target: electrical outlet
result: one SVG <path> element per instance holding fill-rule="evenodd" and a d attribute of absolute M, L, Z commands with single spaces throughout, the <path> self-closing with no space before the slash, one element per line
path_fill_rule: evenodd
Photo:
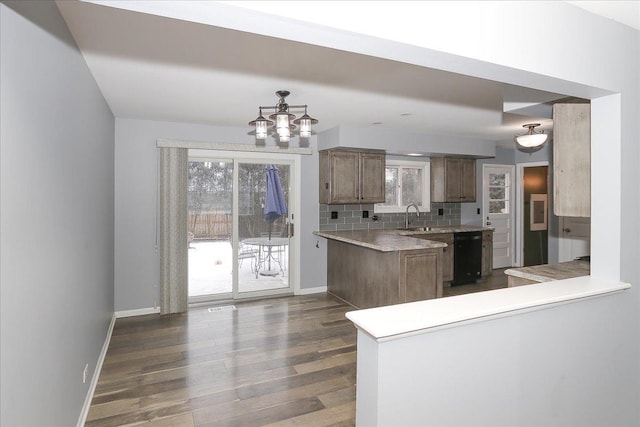
<path fill-rule="evenodd" d="M 362 213 L 362 218 L 369 218 L 369 211 L 367 210 L 363 210 Z"/>
<path fill-rule="evenodd" d="M 84 385 L 86 382 L 88 371 L 88 362 L 85 366 L 84 371 L 83 369 L 83 374 L 82 379 Z"/>
<path fill-rule="evenodd" d="M 443 216 L 444 214 L 444 210 L 443 208 L 439 208 L 438 210 L 438 214 L 439 216 Z"/>
<path fill-rule="evenodd" d="M 338 212 L 336 211 L 331 211 L 331 219 L 338 219 Z"/>

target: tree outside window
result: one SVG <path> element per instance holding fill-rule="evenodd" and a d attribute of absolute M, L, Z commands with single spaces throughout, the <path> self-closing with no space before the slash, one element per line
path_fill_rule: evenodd
<path fill-rule="evenodd" d="M 374 209 L 376 213 L 393 212 L 404 212 L 409 204 L 414 203 L 418 205 L 421 211 L 430 211 L 430 202 L 429 179 L 430 170 L 428 162 L 407 161 L 393 160 L 387 160 L 385 174 L 385 202 L 376 204 Z"/>

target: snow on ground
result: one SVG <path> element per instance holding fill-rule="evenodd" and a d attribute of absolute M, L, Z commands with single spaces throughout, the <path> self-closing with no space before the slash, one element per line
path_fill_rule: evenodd
<path fill-rule="evenodd" d="M 228 293 L 232 292 L 232 248 L 229 241 L 213 241 L 197 242 L 193 241 L 190 245 L 188 253 L 189 296 L 199 296 L 213 294 Z M 239 291 L 243 292 L 288 287 L 288 269 L 276 276 L 264 276 L 260 275 L 256 278 L 255 273 L 251 271 L 251 259 L 239 260 Z"/>

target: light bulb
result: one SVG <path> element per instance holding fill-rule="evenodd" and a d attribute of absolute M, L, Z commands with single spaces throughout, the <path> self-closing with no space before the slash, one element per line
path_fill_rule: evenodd
<path fill-rule="evenodd" d="M 267 139 L 267 121 L 265 120 L 259 120 L 255 122 L 256 132 L 256 139 L 263 140 Z"/>

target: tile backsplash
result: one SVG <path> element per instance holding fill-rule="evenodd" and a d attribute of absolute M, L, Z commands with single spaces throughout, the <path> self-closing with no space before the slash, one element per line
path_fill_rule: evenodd
<path fill-rule="evenodd" d="M 319 204 L 319 225 L 320 231 L 328 231 L 382 229 L 392 229 L 404 227 L 405 221 L 405 213 L 374 213 L 374 204 L 361 204 L 331 205 Z M 461 219 L 461 203 L 431 203 L 431 212 L 421 212 L 418 218 L 413 208 L 409 214 L 409 227 L 432 226 L 447 226 L 460 225 Z M 369 212 L 369 218 L 362 218 L 362 214 L 365 210 Z M 330 213 L 337 212 L 338 218 L 333 220 Z M 439 209 L 443 209 L 443 215 L 439 215 Z M 374 220 L 374 214 L 378 219 Z"/>

